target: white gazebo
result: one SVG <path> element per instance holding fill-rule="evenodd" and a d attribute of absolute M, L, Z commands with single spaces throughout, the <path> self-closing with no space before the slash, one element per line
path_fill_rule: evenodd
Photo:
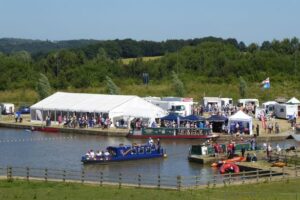
<path fill-rule="evenodd" d="M 253 124 L 252 119 L 253 121 L 252 117 L 246 114 L 242 111 L 241 110 L 239 111 L 233 115 L 228 118 L 228 125 L 230 126 L 231 122 L 243 122 L 248 123 L 249 127 L 249 134 L 252 135 L 253 135 L 252 124 Z M 230 131 L 230 127 L 228 129 L 228 134 Z"/>
<path fill-rule="evenodd" d="M 300 102 L 297 98 L 293 97 L 285 103 L 290 104 L 300 104 Z"/>

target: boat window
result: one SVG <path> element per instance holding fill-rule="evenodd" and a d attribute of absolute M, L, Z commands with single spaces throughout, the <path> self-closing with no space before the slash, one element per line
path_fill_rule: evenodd
<path fill-rule="evenodd" d="M 144 148 L 141 147 L 139 150 L 139 154 L 143 154 L 144 152 Z"/>
<path fill-rule="evenodd" d="M 151 148 L 149 147 L 146 148 L 146 153 L 151 153 Z"/>
<path fill-rule="evenodd" d="M 132 149 L 131 154 L 136 154 L 137 150 L 136 152 L 136 149 Z"/>

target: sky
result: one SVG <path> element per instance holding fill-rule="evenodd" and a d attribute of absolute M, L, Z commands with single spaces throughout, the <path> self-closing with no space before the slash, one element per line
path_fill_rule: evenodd
<path fill-rule="evenodd" d="M 266 40 L 271 40 L 276 39 L 281 40 L 285 38 L 300 37 L 300 0 L 0 0 L 0 37 L 52 40 L 89 39 L 98 39 L 98 40 L 131 38 L 137 40 L 148 40 L 161 41 L 169 39 L 185 39 L 200 38 L 208 36 L 212 36 L 225 38 L 234 38 L 247 44 L 254 42 L 259 44 Z"/>

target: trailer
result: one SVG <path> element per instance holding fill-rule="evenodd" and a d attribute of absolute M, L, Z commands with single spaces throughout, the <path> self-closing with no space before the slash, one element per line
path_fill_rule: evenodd
<path fill-rule="evenodd" d="M 15 110 L 15 108 L 14 104 L 10 103 L 2 103 L 0 104 L 1 114 L 7 115 L 8 114 L 14 114 Z"/>
<path fill-rule="evenodd" d="M 297 119 L 298 115 L 298 105 L 288 104 L 276 104 L 275 107 L 275 116 L 278 118 L 286 119 L 290 119 L 296 117 Z"/>

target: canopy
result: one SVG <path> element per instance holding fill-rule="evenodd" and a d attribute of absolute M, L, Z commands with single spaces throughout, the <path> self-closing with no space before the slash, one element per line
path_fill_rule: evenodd
<path fill-rule="evenodd" d="M 227 118 L 223 116 L 219 115 L 213 115 L 208 118 L 206 119 L 210 122 L 223 122 L 227 121 Z"/>
<path fill-rule="evenodd" d="M 75 93 L 57 92 L 52 95 L 33 105 L 30 108 L 33 113 L 39 110 L 42 111 L 55 111 L 56 113 L 65 112 L 76 112 L 99 113 L 108 113 L 110 118 L 118 116 L 123 116 L 140 117 L 152 119 L 159 118 L 164 116 L 168 113 L 157 106 L 156 106 L 137 96 L 123 95 L 115 95 L 97 94 Z M 31 120 L 36 120 L 33 116 Z"/>
<path fill-rule="evenodd" d="M 300 104 L 300 101 L 296 98 L 294 97 L 292 98 L 285 103 L 292 104 Z"/>
<path fill-rule="evenodd" d="M 183 120 L 185 118 L 181 116 L 173 113 L 170 113 L 170 114 L 166 116 L 161 118 L 161 120 L 172 121 L 177 121 L 179 117 L 179 120 Z"/>
<path fill-rule="evenodd" d="M 231 122 L 245 122 L 249 123 L 249 132 L 251 136 L 253 134 L 252 127 L 252 117 L 246 114 L 242 111 L 241 110 L 237 112 L 233 115 L 228 118 L 228 123 L 230 126 Z M 230 131 L 230 129 L 227 130 Z"/>
<path fill-rule="evenodd" d="M 198 116 L 194 115 L 190 115 L 182 118 L 184 119 L 182 120 L 193 121 L 205 121 L 205 118 L 203 117 Z"/>

